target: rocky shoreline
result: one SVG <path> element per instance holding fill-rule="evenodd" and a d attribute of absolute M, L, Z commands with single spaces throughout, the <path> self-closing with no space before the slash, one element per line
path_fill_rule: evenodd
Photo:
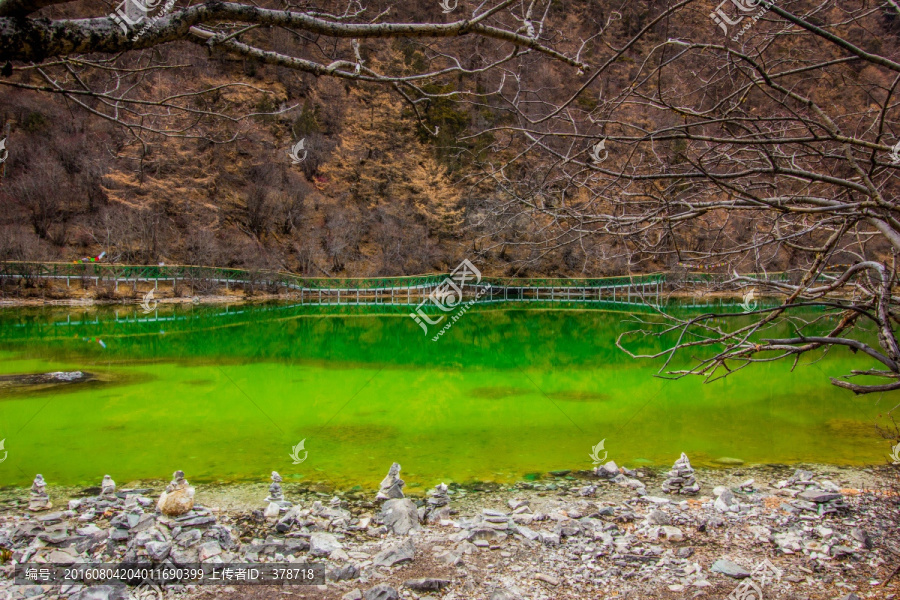
<path fill-rule="evenodd" d="M 116 489 L 111 477 L 92 490 L 60 490 L 37 480 L 31 492 L 7 489 L 0 492 L 0 547 L 9 551 L 1 568 L 0 598 L 111 600 L 136 597 L 136 588 L 99 585 L 15 585 L 11 579 L 14 564 L 148 563 L 165 566 L 236 563 L 316 563 L 325 566 L 326 584 L 308 586 L 172 585 L 142 589 L 140 598 L 311 598 L 334 600 L 442 599 L 535 600 L 614 598 L 807 599 L 900 598 L 898 534 L 897 492 L 885 488 L 898 477 L 894 467 L 867 469 L 818 465 L 760 467 L 695 471 L 685 456 L 670 470 L 626 469 L 608 462 L 591 473 L 560 472 L 516 485 L 437 486 L 424 497 L 406 497 L 399 465 L 394 465 L 378 491 L 317 491 L 291 483 L 282 487 L 276 472 L 268 485 L 192 485 L 178 472 L 165 489 L 156 481 Z"/>

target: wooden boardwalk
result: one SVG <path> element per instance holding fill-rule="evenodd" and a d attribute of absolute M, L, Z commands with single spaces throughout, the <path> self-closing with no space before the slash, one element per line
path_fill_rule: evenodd
<path fill-rule="evenodd" d="M 350 278 L 308 278 L 289 273 L 177 265 L 168 266 L 126 265 L 95 263 L 49 263 L 1 262 L 0 267 L 0 285 L 9 280 L 20 284 L 26 281 L 54 281 L 67 286 L 96 287 L 105 286 L 117 294 L 122 286 L 134 293 L 149 287 L 159 291 L 161 284 L 188 287 L 192 296 L 194 288 L 222 287 L 228 290 L 240 289 L 287 293 L 302 304 L 315 305 L 387 305 L 428 307 L 429 301 L 437 302 L 441 295 L 437 293 L 448 287 L 448 274 L 438 274 L 404 277 Z M 645 275 L 583 279 L 538 278 L 481 278 L 475 283 L 470 281 L 455 287 L 461 295 L 457 302 L 493 303 L 518 302 L 612 303 L 626 305 L 659 305 L 667 280 L 663 273 Z"/>

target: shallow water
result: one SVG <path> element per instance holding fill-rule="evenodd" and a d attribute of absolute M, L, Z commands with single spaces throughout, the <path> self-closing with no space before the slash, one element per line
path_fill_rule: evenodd
<path fill-rule="evenodd" d="M 322 308 L 269 304 L 254 306 L 171 306 L 146 316 L 132 309 L 8 309 L 0 311 L 0 374 L 82 370 L 97 376 L 92 382 L 54 386 L 50 389 L 0 388 L 0 436 L 9 455 L 0 465 L 0 485 L 25 485 L 40 471 L 51 484 L 97 485 L 106 472 L 121 484 L 138 479 L 163 479 L 179 468 L 193 481 L 263 480 L 276 469 L 288 480 L 326 481 L 340 487 L 377 486 L 393 460 L 401 463 L 408 487 L 431 486 L 441 481 L 509 481 L 550 470 L 591 468 L 591 447 L 604 439 L 609 459 L 630 466 L 671 464 L 683 450 L 700 466 L 726 456 L 752 463 L 816 462 L 847 465 L 883 463 L 890 447 L 874 430 L 875 419 L 899 402 L 893 395 L 857 397 L 829 385 L 827 378 L 864 365 L 841 349 L 818 361 L 806 360 L 790 375 L 788 363 L 758 365 L 710 385 L 693 378 L 671 381 L 654 378 L 659 362 L 631 360 L 613 345 L 628 315 L 613 311 L 474 307 L 435 343 L 400 309 Z M 290 448 L 305 439 L 306 460 L 294 465 Z M 645 338 L 645 350 L 659 343 Z"/>

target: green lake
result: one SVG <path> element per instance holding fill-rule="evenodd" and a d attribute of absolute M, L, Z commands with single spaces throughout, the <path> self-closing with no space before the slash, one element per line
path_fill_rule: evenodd
<path fill-rule="evenodd" d="M 604 439 L 609 459 L 628 466 L 669 466 L 684 450 L 696 465 L 710 465 L 719 457 L 736 457 L 749 464 L 802 462 L 853 465 L 884 463 L 890 447 L 875 431 L 875 421 L 899 402 L 896 395 L 857 396 L 829 385 L 828 376 L 871 365 L 840 349 L 803 360 L 791 374 L 789 362 L 756 365 L 709 385 L 696 378 L 669 381 L 654 377 L 660 362 L 631 359 L 614 346 L 615 337 L 627 327 L 625 312 L 593 309 L 551 310 L 494 305 L 473 307 L 435 342 L 401 308 L 332 308 L 275 304 L 212 306 L 168 305 L 146 316 L 134 307 L 0 309 L 0 375 L 81 370 L 96 376 L 89 382 L 36 389 L 6 386 L 0 390 L 0 435 L 8 455 L 0 464 L 0 486 L 27 485 L 38 472 L 52 485 L 97 485 L 106 472 L 121 484 L 140 479 L 165 479 L 181 468 L 192 482 L 265 480 L 276 469 L 289 481 L 328 482 L 340 488 L 377 486 L 393 461 L 400 462 L 408 488 L 430 487 L 440 482 L 511 481 L 550 471 L 591 469 L 590 448 Z M 295 465 L 290 449 L 305 439 L 306 460 Z M 644 338 L 641 349 L 652 349 L 659 341 Z"/>

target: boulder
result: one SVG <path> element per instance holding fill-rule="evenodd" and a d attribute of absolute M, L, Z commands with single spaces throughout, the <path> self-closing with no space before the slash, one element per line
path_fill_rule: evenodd
<path fill-rule="evenodd" d="M 411 562 L 415 556 L 415 547 L 412 541 L 408 539 L 402 543 L 388 548 L 380 552 L 373 557 L 373 563 L 377 566 L 392 566 L 404 562 Z"/>
<path fill-rule="evenodd" d="M 195 490 L 188 483 L 185 479 L 183 471 L 179 471 L 174 472 L 172 481 L 161 495 L 157 504 L 158 510 L 163 514 L 169 516 L 179 516 L 187 513 L 194 507 L 194 498 Z"/>
<path fill-rule="evenodd" d="M 315 532 L 310 535 L 309 555 L 314 556 L 328 556 L 334 551 L 342 549 L 342 545 L 334 535 L 321 532 Z"/>
<path fill-rule="evenodd" d="M 360 574 L 360 570 L 358 566 L 352 563 L 347 564 L 329 571 L 328 578 L 334 581 L 350 580 L 359 578 Z"/>
<path fill-rule="evenodd" d="M 375 499 L 390 499 L 403 498 L 404 496 L 402 489 L 406 483 L 399 477 L 401 466 L 397 463 L 393 463 L 387 475 L 380 484 L 380 489 Z"/>
<path fill-rule="evenodd" d="M 735 563 L 725 559 L 716 560 L 711 567 L 711 572 L 719 573 L 734 578 L 743 579 L 751 576 L 751 573 L 743 567 Z"/>
<path fill-rule="evenodd" d="M 418 510 L 412 500 L 404 498 L 386 500 L 382 509 L 382 518 L 384 525 L 391 529 L 396 535 L 407 535 L 411 531 L 420 530 Z"/>
<path fill-rule="evenodd" d="M 150 559 L 155 562 L 161 562 L 166 559 L 172 547 L 172 543 L 163 541 L 152 541 L 145 544 L 145 549 Z"/>
<path fill-rule="evenodd" d="M 439 591 L 451 584 L 450 580 L 433 578 L 422 578 L 418 579 L 413 579 L 405 581 L 403 585 L 417 592 L 426 592 Z"/>
<path fill-rule="evenodd" d="M 399 595 L 396 589 L 385 584 L 380 584 L 366 591 L 364 595 L 364 600 L 399 600 Z"/>

